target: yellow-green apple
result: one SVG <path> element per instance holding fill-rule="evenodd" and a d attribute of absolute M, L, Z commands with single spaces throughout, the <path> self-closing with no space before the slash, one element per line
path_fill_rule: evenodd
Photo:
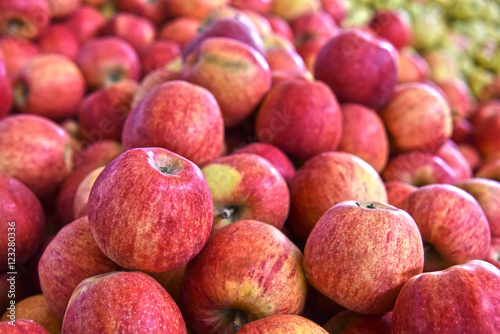
<path fill-rule="evenodd" d="M 423 57 L 419 53 L 414 50 L 410 48 L 405 48 L 398 51 L 398 83 L 412 82 L 416 81 L 419 82 L 423 82 L 427 81 L 428 77 L 429 68 L 427 63 Z"/>
<path fill-rule="evenodd" d="M 436 156 L 440 157 L 442 159 L 454 170 L 456 177 L 457 181 L 465 179 L 472 177 L 472 169 L 469 163 L 459 150 L 457 145 L 451 140 L 447 140 L 436 152 Z"/>
<path fill-rule="evenodd" d="M 281 314 L 277 314 L 253 321 L 242 326 L 237 332 L 241 334 L 261 334 L 259 333 L 276 334 L 300 333 L 317 334 L 327 334 L 328 332 L 316 323 L 304 317 L 299 315 Z"/>
<path fill-rule="evenodd" d="M 74 13 L 82 4 L 82 0 L 48 0 L 50 10 L 51 18 L 54 19 L 63 19 Z"/>
<path fill-rule="evenodd" d="M 350 29 L 342 32 L 332 38 L 322 47 L 317 56 L 314 69 L 314 75 L 317 80 L 323 81 L 330 86 L 340 102 L 353 102 L 362 104 L 370 108 L 378 109 L 385 105 L 391 98 L 398 78 L 397 67 L 397 51 L 389 42 L 372 36 L 360 29 Z"/>
<path fill-rule="evenodd" d="M 367 163 L 361 159 L 349 153 L 341 152 L 326 152 L 317 155 L 310 159 L 301 167 L 297 171 L 290 184 L 291 205 L 289 217 L 287 224 L 291 229 L 301 240 L 305 241 L 317 222 L 326 211 L 339 202 L 350 200 L 387 202 L 387 195 L 383 181 L 377 172 Z"/>
<path fill-rule="evenodd" d="M 480 178 L 485 178 L 494 180 L 500 182 L 500 158 L 489 161 L 486 162 L 479 167 L 474 176 Z"/>
<path fill-rule="evenodd" d="M 362 201 L 344 201 L 333 206 L 320 218 L 308 238 L 304 250 L 304 269 L 308 280 L 314 287 L 334 301 L 352 311 L 367 314 L 382 314 L 391 311 L 399 292 L 407 280 L 413 276 L 422 273 L 424 262 L 424 251 L 421 237 L 417 225 L 410 215 L 402 210 L 382 202 Z"/>
<path fill-rule="evenodd" d="M 9 35 L 0 37 L 0 52 L 3 54 L 3 58 L 8 76 L 11 82 L 13 82 L 16 75 L 20 68 L 21 68 L 32 58 L 40 53 L 40 50 L 37 44 L 16 36 Z"/>
<path fill-rule="evenodd" d="M 347 310 L 337 314 L 328 321 L 323 327 L 326 330 L 331 334 L 375 334 L 391 334 L 391 328 L 392 312 L 389 312 L 383 315 L 367 315 Z"/>
<path fill-rule="evenodd" d="M 404 201 L 407 196 L 411 193 L 417 189 L 417 187 L 403 181 L 395 180 L 393 181 L 384 182 L 388 198 L 387 203 L 398 208 L 401 208 Z"/>
<path fill-rule="evenodd" d="M 271 5 L 270 12 L 288 21 L 291 21 L 302 15 L 306 14 L 313 13 L 321 9 L 321 4 L 320 0 L 296 0 L 292 1 L 282 0 L 272 0 Z"/>
<path fill-rule="evenodd" d="M 181 51 L 180 47 L 178 43 L 170 40 L 157 40 L 143 49 L 139 54 L 141 61 L 142 71 L 144 75 L 148 74 L 152 71 L 165 66 L 177 58 L 181 56 Z"/>
<path fill-rule="evenodd" d="M 159 333 L 186 334 L 187 330 L 181 312 L 169 294 L 150 276 L 142 272 L 115 272 L 95 276 L 83 280 L 75 289 L 69 302 L 67 310 L 64 316 L 62 327 L 62 333 L 89 333 L 124 332 Z"/>
<path fill-rule="evenodd" d="M 75 220 L 62 228 L 50 242 L 44 251 L 38 263 L 38 270 L 41 289 L 43 294 L 52 310 L 59 318 L 63 317 L 72 293 L 76 286 L 84 279 L 100 274 L 116 271 L 122 268 L 105 256 L 97 246 L 91 233 L 87 216 Z"/>
<path fill-rule="evenodd" d="M 214 210 L 209 186 L 200 169 L 193 162 L 161 147 L 128 149 L 107 165 L 94 182 L 89 197 L 87 209 L 91 231 L 97 245 L 107 257 L 128 270 L 139 270 L 147 272 L 162 272 L 177 268 L 187 263 L 199 252 L 206 242 L 211 231 Z M 129 237 L 123 239 L 124 234 Z"/>
<path fill-rule="evenodd" d="M 20 112 L 38 115 L 58 122 L 75 116 L 79 103 L 85 93 L 85 80 L 83 74 L 75 63 L 66 56 L 58 54 L 41 54 L 34 57 L 19 70 L 13 84 L 15 106 Z"/>
<path fill-rule="evenodd" d="M 41 199 L 53 195 L 62 181 L 72 171 L 72 157 L 74 153 L 71 143 L 71 139 L 64 129 L 56 123 L 40 116 L 24 114 L 7 115 L 0 120 L 0 170 L 20 180 Z"/>
<path fill-rule="evenodd" d="M 186 264 L 184 266 L 164 272 L 156 273 L 152 273 L 151 275 L 169 294 L 178 305 L 179 302 L 180 294 L 180 290 L 184 273 L 186 268 Z"/>
<path fill-rule="evenodd" d="M 80 102 L 78 107 L 77 114 L 79 125 L 79 132 L 81 139 L 89 143 L 104 140 L 111 140 L 120 141 L 121 139 L 123 126 L 128 115 L 131 109 L 132 98 L 138 88 L 138 82 L 131 80 L 123 80 L 99 89 L 86 95 Z"/>
<path fill-rule="evenodd" d="M 64 55 L 71 59 L 75 59 L 80 49 L 80 41 L 74 31 L 66 24 L 52 24 L 43 31 L 38 41 L 38 45 L 43 53 L 56 53 Z"/>
<path fill-rule="evenodd" d="M 347 5 L 346 0 L 320 0 L 322 9 L 330 15 L 332 16 L 332 17 L 339 26 L 343 21 L 347 14 Z"/>
<path fill-rule="evenodd" d="M 290 204 L 290 196 L 286 181 L 274 166 L 268 160 L 255 154 L 247 153 L 240 153 L 221 157 L 210 162 L 203 166 L 202 171 L 209 185 L 213 201 L 214 211 L 212 230 L 217 230 L 229 224 L 242 220 L 255 220 L 272 225 L 278 229 L 282 228 L 288 215 Z"/>
<path fill-rule="evenodd" d="M 360 104 L 352 103 L 345 103 L 340 105 L 343 120 L 342 131 L 342 136 L 337 150 L 353 154 L 361 158 L 371 165 L 377 172 L 381 172 L 387 164 L 389 153 L 389 142 L 384 125 L 380 117 L 375 111 Z"/>
<path fill-rule="evenodd" d="M 493 237 L 492 236 L 490 249 L 487 256 L 484 260 L 494 265 L 498 268 L 500 269 L 500 237 Z"/>
<path fill-rule="evenodd" d="M 16 272 L 15 268 L 21 265 L 31 258 L 41 244 L 45 230 L 45 216 L 40 202 L 30 189 L 13 177 L 0 171 L 0 215 L 2 218 L 0 225 L 1 233 L 4 237 L 0 241 L 0 272 Z"/>
<path fill-rule="evenodd" d="M 0 49 L 0 119 L 9 113 L 13 103 L 13 95 L 11 83 L 10 79 L 7 72 L 3 55 Z"/>
<path fill-rule="evenodd" d="M 165 10 L 163 0 L 118 0 L 117 4 L 119 11 L 133 13 L 140 16 L 144 17 L 149 20 L 156 25 L 160 24 L 164 22 L 167 15 Z"/>
<path fill-rule="evenodd" d="M 124 12 L 119 12 L 109 20 L 108 20 L 103 30 L 104 35 L 112 35 L 124 39 L 139 53 L 154 41 L 156 36 L 156 28 L 151 21 L 138 15 Z"/>
<path fill-rule="evenodd" d="M 158 33 L 158 37 L 160 40 L 164 39 L 173 41 L 179 44 L 183 51 L 191 41 L 197 34 L 198 29 L 200 25 L 199 19 L 188 17 L 182 16 L 166 22 L 164 24 L 161 28 Z"/>
<path fill-rule="evenodd" d="M 482 154 L 487 155 L 491 153 L 496 151 L 500 151 L 500 142 L 499 138 L 500 126 L 500 110 L 499 112 L 494 113 L 487 117 L 482 121 L 477 124 L 474 134 L 474 144 L 479 150 Z"/>
<path fill-rule="evenodd" d="M 232 152 L 233 154 L 242 153 L 250 153 L 258 155 L 268 160 L 278 171 L 288 184 L 293 177 L 295 173 L 295 168 L 293 164 L 286 154 L 278 148 L 270 144 L 261 142 L 255 142 L 236 149 Z"/>
<path fill-rule="evenodd" d="M 40 34 L 50 23 L 50 17 L 51 15 L 48 0 L 3 0 L 0 4 L 0 35 L 12 35 L 31 40 L 37 38 Z"/>
<path fill-rule="evenodd" d="M 203 250 L 187 265 L 181 288 L 179 305 L 188 326 L 197 333 L 232 333 L 246 323 L 276 314 L 299 314 L 303 309 L 306 297 L 306 281 L 302 267 L 302 253 L 285 235 L 273 226 L 257 221 L 247 220 L 237 222 L 224 227 L 212 234 Z"/>
<path fill-rule="evenodd" d="M 295 80 L 288 80 L 273 87 L 263 101 L 259 108 L 255 124 L 255 132 L 259 140 L 274 145 L 293 157 L 301 159 L 307 159 L 319 153 L 336 150 L 341 139 L 342 123 L 342 115 L 336 97 L 324 83 L 317 81 Z"/>
<path fill-rule="evenodd" d="M 88 87 L 92 90 L 98 89 L 115 83 L 119 81 L 128 79 L 138 81 L 141 73 L 140 62 L 137 53 L 129 43 L 120 38 L 111 36 L 105 37 L 98 37 L 90 39 L 82 46 L 77 56 L 76 61 L 84 76 Z"/>
<path fill-rule="evenodd" d="M 250 46 L 242 42 L 228 38 L 212 37 L 201 41 L 197 48 L 187 58 L 185 64 L 185 74 L 188 81 L 208 89 L 215 97 L 220 107 L 225 127 L 229 128 L 238 125 L 251 114 L 271 87 L 271 75 L 269 67 L 263 55 Z"/>
<path fill-rule="evenodd" d="M 28 319 L 37 323 L 47 330 L 50 334 L 61 333 L 62 319 L 55 315 L 42 294 L 37 294 L 32 296 L 25 298 L 18 302 L 15 306 L 16 307 L 15 314 L 16 319 Z M 0 322 L 5 321 L 10 321 L 9 312 L 7 312 L 0 318 Z"/>
<path fill-rule="evenodd" d="M 435 89 L 428 84 L 413 82 L 411 83 L 403 83 L 396 86 L 394 93 L 387 106 L 380 111 L 380 115 L 386 127 L 389 137 L 391 145 L 391 150 L 395 152 L 405 152 L 415 150 L 423 151 L 433 153 L 452 135 L 452 115 L 448 104 L 444 97 Z"/>
<path fill-rule="evenodd" d="M 163 0 L 165 7 L 165 9 L 169 16 L 173 17 L 177 17 L 186 16 L 201 19 L 211 12 L 215 9 L 229 4 L 230 0 L 195 0 L 191 1 L 177 0 Z"/>
<path fill-rule="evenodd" d="M 483 210 L 489 223 L 492 237 L 496 237 L 500 238 L 500 208 L 498 204 L 500 201 L 500 182 L 483 178 L 470 178 L 455 183 L 455 186 L 464 190 L 470 194 L 476 199 Z"/>
<path fill-rule="evenodd" d="M 76 190 L 73 205 L 73 215 L 75 219 L 87 216 L 87 208 L 90 191 L 95 181 L 104 168 L 104 166 L 98 167 L 87 174 L 82 180 L 78 186 Z"/>
<path fill-rule="evenodd" d="M 15 334 L 23 334 L 27 333 L 32 334 L 50 334 L 44 327 L 32 320 L 24 319 L 16 319 L 14 315 L 14 320 L 11 320 L 0 322 L 0 332 L 4 333 Z"/>
<path fill-rule="evenodd" d="M 398 50 L 412 44 L 413 38 L 412 24 L 406 12 L 389 9 L 384 10 L 379 10 L 374 13 L 368 25 L 375 33 L 378 36 L 386 39 Z"/>
<path fill-rule="evenodd" d="M 435 82 L 441 90 L 443 92 L 452 112 L 453 123 L 455 124 L 461 119 L 469 117 L 474 107 L 474 98 L 466 82 L 458 77 L 450 80 Z"/>
<path fill-rule="evenodd" d="M 458 64 L 451 54 L 442 49 L 436 49 L 427 51 L 422 54 L 424 58 L 429 66 L 429 79 L 433 82 L 442 82 L 455 79 L 460 77 L 460 72 Z"/>
<path fill-rule="evenodd" d="M 470 260 L 476 259 L 483 260 L 486 256 L 490 247 L 491 233 L 488 221 L 483 210 L 474 197 L 465 191 L 455 186 L 443 184 L 425 185 L 412 192 L 403 202 L 402 208 L 410 214 L 417 224 L 423 239 L 425 248 L 425 264 L 424 271 L 433 271 L 445 269 L 453 265 L 462 264 Z"/>
<path fill-rule="evenodd" d="M 212 93 L 203 87 L 180 80 L 175 80 L 163 83 L 155 87 L 145 95 L 131 111 L 125 122 L 122 134 L 122 145 L 126 150 L 135 147 L 163 147 L 182 156 L 198 165 L 202 165 L 220 156 L 223 149 L 224 128 L 222 115 L 218 104 Z"/>
<path fill-rule="evenodd" d="M 392 315 L 391 333 L 492 333 L 497 332 L 500 327 L 500 292 L 498 288 L 498 282 L 500 278 L 500 270 L 487 262 L 479 260 L 473 260 L 461 265 L 457 265 L 443 271 L 422 274 L 412 278 L 406 283 L 397 299 Z M 440 317 L 434 317 L 437 313 Z"/>
<path fill-rule="evenodd" d="M 87 5 L 82 5 L 69 17 L 64 21 L 74 32 L 82 43 L 87 41 L 92 38 L 97 36 L 101 31 L 106 24 L 106 20 L 102 13 L 97 9 L 91 6 Z"/>

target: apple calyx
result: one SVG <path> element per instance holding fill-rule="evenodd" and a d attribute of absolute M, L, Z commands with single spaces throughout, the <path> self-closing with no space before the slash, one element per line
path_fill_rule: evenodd
<path fill-rule="evenodd" d="M 106 79 L 106 83 L 107 85 L 111 85 L 120 81 L 126 78 L 126 74 L 122 69 L 118 69 L 118 68 L 109 72 L 109 74 Z"/>
<path fill-rule="evenodd" d="M 169 166 L 160 166 L 159 169 L 161 173 L 166 174 L 171 174 L 172 172 L 172 165 L 167 165 Z"/>
<path fill-rule="evenodd" d="M 15 86 L 13 94 L 14 96 L 14 100 L 16 105 L 21 106 L 25 105 L 26 102 L 28 98 L 29 93 L 29 89 L 27 84 L 24 82 L 18 82 Z"/>
<path fill-rule="evenodd" d="M 10 18 L 8 22 L 8 34 L 17 34 L 22 31 L 25 26 L 25 23 L 22 19 L 15 17 L 11 18 Z"/>
<path fill-rule="evenodd" d="M 235 217 L 235 213 L 237 210 L 238 209 L 234 206 L 229 206 L 231 207 L 225 208 L 223 209 L 220 214 L 221 219 L 225 220 L 229 220 Z"/>

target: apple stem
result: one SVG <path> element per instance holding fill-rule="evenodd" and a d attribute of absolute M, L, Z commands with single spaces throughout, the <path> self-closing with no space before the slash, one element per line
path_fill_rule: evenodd
<path fill-rule="evenodd" d="M 236 209 L 234 207 L 230 207 L 223 210 L 222 211 L 220 215 L 222 219 L 228 219 L 232 217 Z"/>
<path fill-rule="evenodd" d="M 169 165 L 165 167 L 161 166 L 159 168 L 160 172 L 162 172 L 164 174 L 170 174 L 172 171 L 172 165 Z"/>
<path fill-rule="evenodd" d="M 235 312 L 235 318 L 233 322 L 233 331 L 236 333 L 242 326 L 242 321 L 240 312 L 236 311 L 238 312 Z"/>
<path fill-rule="evenodd" d="M 375 209 L 375 207 L 373 203 L 371 203 L 366 207 L 370 209 Z"/>

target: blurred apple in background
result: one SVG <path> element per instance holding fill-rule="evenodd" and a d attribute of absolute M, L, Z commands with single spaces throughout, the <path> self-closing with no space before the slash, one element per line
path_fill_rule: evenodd
<path fill-rule="evenodd" d="M 65 1 L 57 0 L 48 0 L 49 8 L 50 8 L 51 18 L 56 19 L 61 19 L 66 17 L 70 15 L 76 11 L 82 4 L 83 0 L 63 0 Z"/>
<path fill-rule="evenodd" d="M 312 334 L 325 334 L 329 333 L 316 323 L 301 316 L 297 315 L 280 314 L 266 317 L 262 319 L 253 321 L 246 324 L 238 330 L 238 333 L 245 334 L 258 334 L 262 333 L 275 334 L 300 333 L 300 332 Z"/>
<path fill-rule="evenodd" d="M 498 268 L 500 269 L 500 237 L 492 237 L 491 241 L 491 245 L 487 256 L 484 260 L 494 265 Z"/>
<path fill-rule="evenodd" d="M 428 65 L 424 58 L 417 52 L 410 48 L 405 48 L 398 51 L 398 83 L 413 82 L 426 82 L 428 78 L 428 74 L 429 70 Z"/>
<path fill-rule="evenodd" d="M 402 204 L 408 195 L 414 191 L 419 188 L 415 186 L 403 181 L 396 180 L 392 181 L 388 181 L 384 183 L 386 190 L 388 199 L 387 203 L 398 208 L 401 208 Z"/>
<path fill-rule="evenodd" d="M 74 13 L 65 20 L 65 22 L 71 29 L 76 35 L 82 43 L 83 43 L 94 37 L 98 35 L 106 24 L 106 20 L 102 13 L 97 9 L 91 6 L 83 5 L 77 9 Z"/>
<path fill-rule="evenodd" d="M 476 171 L 474 176 L 480 178 L 485 178 L 494 180 L 500 182 L 500 159 L 493 159 L 495 160 L 488 161 L 481 165 Z"/>
<path fill-rule="evenodd" d="M 5 67 L 10 81 L 13 82 L 16 75 L 20 68 L 21 68 L 32 58 L 40 53 L 40 49 L 38 45 L 22 38 L 10 35 L 0 37 L 0 51 L 3 55 L 3 59 L 5 63 Z"/>
<path fill-rule="evenodd" d="M 48 0 L 35 0 L 29 1 L 21 0 L 3 0 L 0 4 L 0 35 L 13 35 L 30 40 L 37 38 L 40 34 L 50 23 L 51 14 Z"/>
<path fill-rule="evenodd" d="M 150 20 L 153 24 L 157 25 L 163 23 L 167 15 L 164 4 L 164 0 L 118 0 L 117 4 L 119 10 L 123 12 L 132 13 Z"/>
<path fill-rule="evenodd" d="M 195 0 L 191 1 L 177 0 L 163 0 L 166 12 L 171 17 L 177 17 L 186 16 L 195 18 L 200 19 L 204 17 L 208 14 L 213 10 L 217 8 L 222 7 L 229 4 L 230 0 Z"/>
<path fill-rule="evenodd" d="M 173 41 L 169 40 L 158 40 L 153 42 L 142 50 L 139 55 L 140 56 L 143 75 L 146 75 L 156 69 L 165 67 L 181 55 L 181 50 L 179 44 Z"/>
<path fill-rule="evenodd" d="M 0 119 L 9 113 L 13 103 L 13 98 L 12 91 L 11 82 L 8 76 L 3 55 L 0 49 Z"/>
<path fill-rule="evenodd" d="M 475 102 L 471 92 L 466 82 L 457 78 L 452 80 L 437 82 L 437 84 L 444 94 L 449 104 L 450 108 L 452 112 L 453 124 L 455 124 L 460 120 L 469 117 L 474 107 Z"/>
<path fill-rule="evenodd" d="M 89 194 L 92 187 L 96 179 L 101 172 L 104 168 L 104 166 L 95 169 L 88 173 L 83 179 L 78 186 L 76 190 L 74 199 L 73 204 L 73 211 L 75 219 L 87 216 L 87 209 Z"/>
<path fill-rule="evenodd" d="M 412 26 L 409 18 L 405 11 L 389 10 L 380 10 L 375 12 L 369 23 L 369 27 L 379 36 L 387 40 L 398 50 L 412 44 L 413 40 L 413 35 Z"/>
<path fill-rule="evenodd" d="M 372 334 L 391 334 L 391 328 L 392 312 L 389 312 L 383 315 L 366 315 L 347 310 L 340 313 L 331 318 L 323 327 L 331 334 L 341 333 L 342 334 L 353 334 L 357 333 Z"/>
<path fill-rule="evenodd" d="M 159 40 L 171 40 L 179 44 L 183 51 L 186 47 L 196 35 L 201 22 L 198 19 L 182 16 L 165 22 L 158 32 L 158 36 Z"/>
<path fill-rule="evenodd" d="M 139 53 L 143 50 L 155 40 L 156 32 L 156 28 L 151 21 L 143 17 L 129 13 L 118 13 L 108 20 L 103 30 L 104 35 L 110 35 L 124 39 L 126 41 Z"/>
<path fill-rule="evenodd" d="M 56 53 L 64 55 L 73 60 L 76 58 L 80 48 L 80 41 L 75 32 L 71 29 L 69 25 L 63 24 L 52 24 L 43 31 L 37 43 L 43 53 Z"/>
<path fill-rule="evenodd" d="M 472 168 L 467 160 L 460 151 L 457 145 L 451 140 L 448 140 L 437 150 L 436 155 L 442 159 L 454 170 L 457 181 L 463 180 L 472 177 Z"/>

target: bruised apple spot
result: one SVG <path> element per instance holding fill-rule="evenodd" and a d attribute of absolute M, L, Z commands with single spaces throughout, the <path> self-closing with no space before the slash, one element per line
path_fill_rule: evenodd
<path fill-rule="evenodd" d="M 235 169 L 229 166 L 218 164 L 212 164 L 202 169 L 203 174 L 204 174 L 209 186 L 211 193 L 214 198 L 226 197 L 238 186 L 241 181 L 241 174 Z"/>

